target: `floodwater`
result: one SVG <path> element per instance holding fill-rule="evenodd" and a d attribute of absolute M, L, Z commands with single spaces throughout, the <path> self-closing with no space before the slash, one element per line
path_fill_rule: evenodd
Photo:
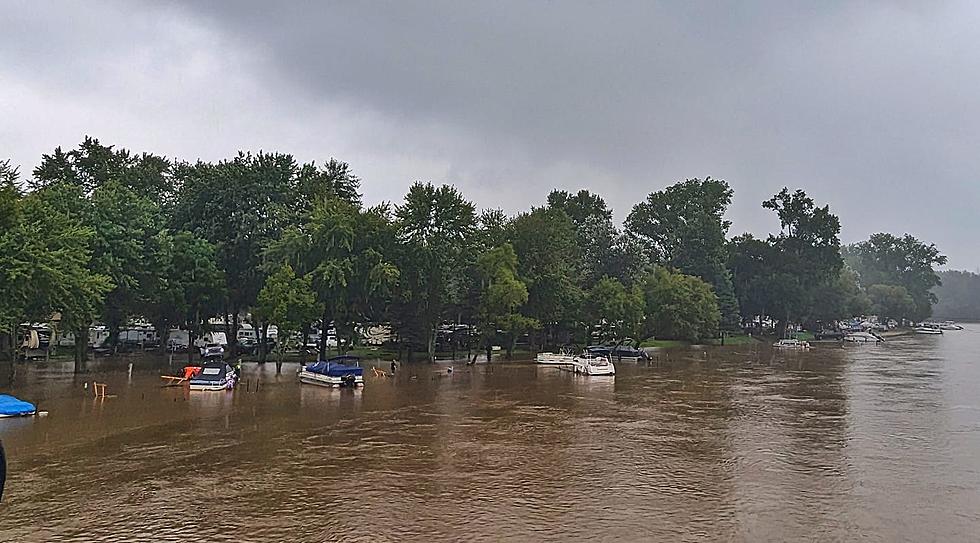
<path fill-rule="evenodd" d="M 160 386 L 167 360 L 136 358 L 131 376 L 125 370 L 129 360 L 91 363 L 90 373 L 75 378 L 68 365 L 33 363 L 0 370 L 0 389 L 38 403 L 48 417 L 0 421 L 0 432 L 10 460 L 7 490 L 0 508 L 0 541 L 575 541 L 734 541 L 971 541 L 980 535 L 980 370 L 977 358 L 980 325 L 941 336 L 910 336 L 879 345 L 820 345 L 806 353 L 747 347 L 669 351 L 648 364 L 620 362 L 616 378 L 583 377 L 525 363 L 458 366 L 449 375 L 446 364 L 407 366 L 393 380 L 368 375 L 364 391 L 325 389 L 296 383 L 294 364 L 277 377 L 273 365 L 244 367 L 249 386 L 230 392 L 193 392 Z M 82 382 L 107 382 L 110 398 L 95 400 Z"/>

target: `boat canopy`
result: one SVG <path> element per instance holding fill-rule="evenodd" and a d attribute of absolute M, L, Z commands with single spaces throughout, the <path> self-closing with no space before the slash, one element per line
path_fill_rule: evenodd
<path fill-rule="evenodd" d="M 359 367 L 359 358 L 351 355 L 344 355 L 331 358 L 325 361 L 320 361 L 306 366 L 306 371 L 332 377 L 341 377 L 349 375 L 359 376 L 363 375 L 363 368 Z"/>
<path fill-rule="evenodd" d="M 0 416 L 20 416 L 31 415 L 35 413 L 36 409 L 34 404 L 24 401 L 10 395 L 0 394 Z"/>

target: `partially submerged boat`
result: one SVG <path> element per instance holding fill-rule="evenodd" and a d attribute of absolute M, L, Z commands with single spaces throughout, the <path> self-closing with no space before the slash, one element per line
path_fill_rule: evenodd
<path fill-rule="evenodd" d="M 563 370 L 570 371 L 576 374 L 595 376 L 608 375 L 615 375 L 615 366 L 608 358 L 600 356 L 587 356 L 582 356 L 574 357 L 571 363 L 559 366 Z"/>
<path fill-rule="evenodd" d="M 865 331 L 859 331 L 857 332 L 851 332 L 844 335 L 843 340 L 844 341 L 852 343 L 876 343 L 883 342 L 884 338 L 871 332 Z"/>
<path fill-rule="evenodd" d="M 0 417 L 9 417 L 30 416 L 36 414 L 36 406 L 29 402 L 23 401 L 13 396 L 0 394 Z"/>
<path fill-rule="evenodd" d="M 534 360 L 537 364 L 548 365 L 556 365 L 571 364 L 575 357 L 569 354 L 560 354 L 556 353 L 547 352 L 543 353 L 539 353 Z"/>
<path fill-rule="evenodd" d="M 586 352 L 590 355 L 596 357 L 605 357 L 609 359 L 618 359 L 641 360 L 649 358 L 649 356 L 645 351 L 632 347 L 624 345 L 618 345 L 616 346 L 590 346 L 586 348 Z"/>
<path fill-rule="evenodd" d="M 351 355 L 342 355 L 302 367 L 299 373 L 301 383 L 332 387 L 356 387 L 364 385 L 363 374 L 363 369 L 360 365 L 359 357 Z"/>
<path fill-rule="evenodd" d="M 202 366 L 200 372 L 189 380 L 189 390 L 210 391 L 228 390 L 234 388 L 238 377 L 234 369 L 228 364 L 220 359 L 206 362 Z"/>
<path fill-rule="evenodd" d="M 793 338 L 786 339 L 781 339 L 774 343 L 772 347 L 782 349 L 787 349 L 806 350 L 810 348 L 810 344 L 808 342 Z"/>

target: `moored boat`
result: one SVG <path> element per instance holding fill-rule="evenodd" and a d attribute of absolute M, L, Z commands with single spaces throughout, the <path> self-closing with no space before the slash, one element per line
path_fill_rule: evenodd
<path fill-rule="evenodd" d="M 852 343 L 876 343 L 883 342 L 884 338 L 871 332 L 865 331 L 859 331 L 857 332 L 851 332 L 844 335 L 843 340 L 844 341 Z"/>
<path fill-rule="evenodd" d="M 30 416 L 36 414 L 36 406 L 29 402 L 23 401 L 13 396 L 4 394 L 0 394 L 0 417 L 9 417 Z"/>
<path fill-rule="evenodd" d="M 228 390 L 234 388 L 237 381 L 237 375 L 234 369 L 228 364 L 220 359 L 206 362 L 202 366 L 200 372 L 189 380 L 189 386 L 190 390 L 204 391 L 211 391 Z"/>
<path fill-rule="evenodd" d="M 594 376 L 611 375 L 615 375 L 615 366 L 608 358 L 599 356 L 581 356 L 574 357 L 571 363 L 559 366 L 562 369 L 578 374 Z"/>
<path fill-rule="evenodd" d="M 918 326 L 912 329 L 916 334 L 931 335 L 942 335 L 943 333 L 942 329 L 932 326 L 926 326 Z"/>
<path fill-rule="evenodd" d="M 810 348 L 810 344 L 808 342 L 793 338 L 786 339 L 781 339 L 774 343 L 772 347 L 782 349 L 787 349 L 806 350 Z"/>
<path fill-rule="evenodd" d="M 319 361 L 301 368 L 299 375 L 301 383 L 332 387 L 356 387 L 364 385 L 363 370 L 360 366 L 358 357 L 350 355 L 344 355 L 331 358 L 325 361 Z"/>
<path fill-rule="evenodd" d="M 547 352 L 537 354 L 534 361 L 538 364 L 547 365 L 552 365 L 571 364 L 575 357 L 571 355 Z"/>

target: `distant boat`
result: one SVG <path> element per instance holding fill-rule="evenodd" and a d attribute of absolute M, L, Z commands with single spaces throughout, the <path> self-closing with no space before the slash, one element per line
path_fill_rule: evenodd
<path fill-rule="evenodd" d="M 36 406 L 29 402 L 23 401 L 15 397 L 8 395 L 0 394 L 0 417 L 9 417 L 30 416 L 36 414 Z"/>
<path fill-rule="evenodd" d="M 360 366 L 358 357 L 350 355 L 344 355 L 331 358 L 325 361 L 319 361 L 304 367 L 298 372 L 301 383 L 332 387 L 356 387 L 364 385 L 363 370 Z"/>
<path fill-rule="evenodd" d="M 786 349 L 791 349 L 806 350 L 810 348 L 810 344 L 808 342 L 797 339 L 781 339 L 776 342 L 773 345 L 774 348 Z"/>
<path fill-rule="evenodd" d="M 844 341 L 852 343 L 876 343 L 883 342 L 884 338 L 872 332 L 861 331 L 857 332 L 851 332 L 844 335 L 843 340 Z"/>
<path fill-rule="evenodd" d="M 916 334 L 933 335 L 942 335 L 943 333 L 942 329 L 934 326 L 926 326 L 918 326 L 912 329 Z"/>
<path fill-rule="evenodd" d="M 963 326 L 959 325 L 953 321 L 945 321 L 941 323 L 940 322 L 939 326 L 941 330 L 955 331 L 959 330 L 963 330 L 964 328 Z"/>

